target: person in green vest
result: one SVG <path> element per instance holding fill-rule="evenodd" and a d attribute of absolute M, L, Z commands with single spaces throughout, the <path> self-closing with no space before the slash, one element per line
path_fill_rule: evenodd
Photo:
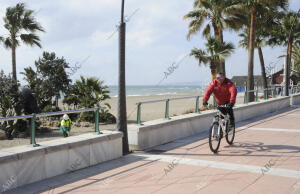
<path fill-rule="evenodd" d="M 64 137 L 68 137 L 69 135 L 69 133 L 71 129 L 71 124 L 72 124 L 71 120 L 67 114 L 64 114 L 63 117 L 63 121 L 62 119 L 60 129 L 62 132 Z"/>

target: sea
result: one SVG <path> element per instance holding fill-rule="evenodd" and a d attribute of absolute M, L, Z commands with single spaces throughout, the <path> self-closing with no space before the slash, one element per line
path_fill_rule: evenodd
<path fill-rule="evenodd" d="M 205 90 L 205 87 L 197 86 L 164 86 L 155 86 L 147 85 L 143 86 L 139 85 L 141 86 L 126 86 L 126 95 L 129 96 L 145 96 L 160 95 L 175 94 L 192 93 L 199 92 L 199 94 Z M 113 97 L 117 97 L 118 90 L 118 86 L 109 86 L 108 90 L 110 91 L 110 96 Z"/>
<path fill-rule="evenodd" d="M 161 85 L 157 86 L 151 85 L 143 85 L 135 86 L 131 85 L 133 86 L 126 86 L 126 95 L 129 96 L 145 96 L 162 95 L 166 95 L 170 94 L 172 95 L 188 93 L 199 93 L 200 97 L 204 92 L 207 87 L 208 86 L 192 85 L 169 85 L 171 86 L 165 85 Z M 117 97 L 118 95 L 118 86 L 109 86 L 108 90 L 110 91 L 109 95 L 112 97 Z M 239 93 L 240 92 L 244 92 L 244 88 L 237 88 Z"/>

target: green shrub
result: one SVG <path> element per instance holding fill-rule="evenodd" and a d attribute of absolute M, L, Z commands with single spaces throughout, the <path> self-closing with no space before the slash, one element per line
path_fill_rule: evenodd
<path fill-rule="evenodd" d="M 110 113 L 109 114 L 109 110 L 100 110 L 99 117 L 99 121 L 103 123 L 107 123 L 112 124 L 116 123 L 116 117 Z"/>

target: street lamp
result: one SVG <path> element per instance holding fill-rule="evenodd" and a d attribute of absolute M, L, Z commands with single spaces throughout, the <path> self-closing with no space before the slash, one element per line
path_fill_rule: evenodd
<path fill-rule="evenodd" d="M 118 113 L 117 126 L 117 130 L 123 132 L 123 155 L 128 154 L 129 152 L 128 138 L 127 127 L 127 122 L 126 101 L 126 93 L 125 72 L 125 51 L 126 31 L 126 24 L 124 21 L 124 0 L 122 0 L 121 9 L 121 18 L 119 30 L 119 70 L 118 91 Z"/>

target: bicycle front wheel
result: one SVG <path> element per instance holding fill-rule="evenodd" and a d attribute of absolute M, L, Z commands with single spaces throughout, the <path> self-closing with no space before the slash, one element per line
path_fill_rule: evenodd
<path fill-rule="evenodd" d="M 221 129 L 219 129 L 220 127 L 218 122 L 214 122 L 211 127 L 209 131 L 209 143 L 210 149 L 213 153 L 217 153 L 220 145 L 221 139 L 220 133 Z"/>
<path fill-rule="evenodd" d="M 231 128 L 227 125 L 229 124 L 227 122 L 226 129 L 226 140 L 229 145 L 232 145 L 235 137 L 235 127 Z"/>

